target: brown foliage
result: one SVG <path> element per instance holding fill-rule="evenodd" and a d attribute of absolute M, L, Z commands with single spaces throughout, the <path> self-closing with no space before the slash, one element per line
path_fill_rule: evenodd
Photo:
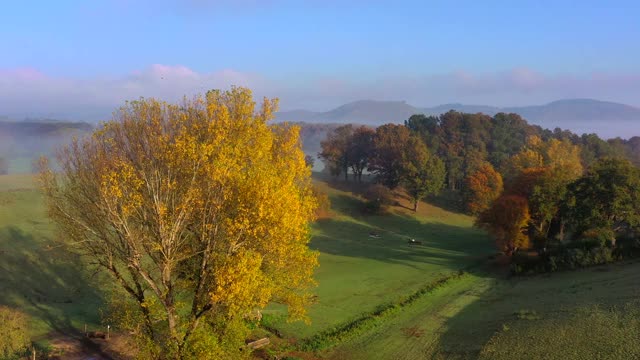
<path fill-rule="evenodd" d="M 402 161 L 405 157 L 406 149 L 412 135 L 407 127 L 401 125 L 387 124 L 377 128 L 374 140 L 375 156 L 370 160 L 369 170 L 375 173 L 382 184 L 392 189 L 398 186 L 401 180 L 403 168 Z"/>
<path fill-rule="evenodd" d="M 535 186 L 541 182 L 544 177 L 549 173 L 549 169 L 544 167 L 536 167 L 534 168 L 528 168 L 521 171 L 519 175 L 508 184 L 505 189 L 505 193 L 512 195 L 520 196 L 528 199 L 531 195 Z"/>
<path fill-rule="evenodd" d="M 328 133 L 326 139 L 321 142 L 322 151 L 318 155 L 325 163 L 330 172 L 330 174 L 337 177 L 344 173 L 345 180 L 348 180 L 348 169 L 349 165 L 348 160 L 348 150 L 349 144 L 353 131 L 353 126 L 350 124 L 339 127 Z"/>
<path fill-rule="evenodd" d="M 481 227 L 487 230 L 495 239 L 497 247 L 507 255 L 512 255 L 514 251 L 520 248 L 529 248 L 529 237 L 524 233 L 528 224 L 530 217 L 527 199 L 521 196 L 515 195 L 502 195 L 494 202 L 492 206 L 481 214 L 476 222 L 477 226 Z"/>
<path fill-rule="evenodd" d="M 385 213 L 389 206 L 395 204 L 395 199 L 392 191 L 386 187 L 382 185 L 378 184 L 373 184 L 367 188 L 363 195 L 366 201 L 365 206 L 365 211 L 371 213 Z"/>

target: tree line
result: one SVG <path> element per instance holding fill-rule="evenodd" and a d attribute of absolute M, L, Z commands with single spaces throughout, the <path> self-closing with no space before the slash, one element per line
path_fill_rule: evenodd
<path fill-rule="evenodd" d="M 349 124 L 337 128 L 327 134 L 327 138 L 321 142 L 322 150 L 319 154 L 329 172 L 336 177 L 341 176 L 348 182 L 350 172 L 355 180 L 362 183 L 362 174 L 367 170 L 375 174 L 378 182 L 391 189 L 402 186 L 413 201 L 413 211 L 417 210 L 419 200 L 428 195 L 437 193 L 443 186 L 446 173 L 444 163 L 438 156 L 429 149 L 424 141 L 407 127 L 402 125 L 390 124 L 384 125 L 375 129 L 365 126 L 354 126 Z"/>
<path fill-rule="evenodd" d="M 476 216 L 476 225 L 485 229 L 494 237 L 499 250 L 510 256 L 520 249 L 534 249 L 546 255 L 550 247 L 567 242 L 597 238 L 610 245 L 614 244 L 616 238 L 635 236 L 640 219 L 640 177 L 637 167 L 640 163 L 640 138 L 604 140 L 594 134 L 578 135 L 566 130 L 550 130 L 529 124 L 517 114 L 500 113 L 492 116 L 451 111 L 439 116 L 413 115 L 401 125 L 387 124 L 374 129 L 364 126 L 345 125 L 330 131 L 322 143 L 319 155 L 332 175 L 360 181 L 365 170 L 374 175 L 376 182 L 391 189 L 402 187 L 413 200 L 415 210 L 419 200 L 444 188 L 460 198 L 467 212 Z"/>

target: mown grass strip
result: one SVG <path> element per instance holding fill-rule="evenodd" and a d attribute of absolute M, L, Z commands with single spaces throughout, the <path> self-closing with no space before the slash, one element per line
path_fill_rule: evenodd
<path fill-rule="evenodd" d="M 463 277 L 467 272 L 460 270 L 454 274 L 441 278 L 422 287 L 413 293 L 395 302 L 381 305 L 372 311 L 361 315 L 360 317 L 340 325 L 330 328 L 308 338 L 302 340 L 297 344 L 300 351 L 315 351 L 330 348 L 355 337 L 365 332 L 380 326 L 394 314 L 406 307 L 412 304 L 422 297 L 429 294 L 435 290 Z"/>

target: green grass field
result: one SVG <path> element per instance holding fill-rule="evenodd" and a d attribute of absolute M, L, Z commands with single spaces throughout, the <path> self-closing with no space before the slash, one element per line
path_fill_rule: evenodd
<path fill-rule="evenodd" d="M 303 338 L 348 321 L 383 304 L 396 301 L 403 296 L 410 294 L 425 284 L 484 260 L 494 250 L 489 240 L 482 232 L 472 228 L 472 220 L 467 216 L 451 213 L 439 208 L 424 205 L 416 217 L 410 210 L 395 208 L 389 215 L 379 216 L 360 215 L 361 202 L 346 192 L 329 188 L 325 185 L 323 189 L 329 193 L 334 213 L 330 218 L 319 220 L 314 226 L 311 247 L 320 251 L 320 266 L 315 276 L 318 282 L 317 301 L 308 311 L 312 324 L 277 322 L 273 324 L 284 336 Z M 421 241 L 423 245 L 408 245 L 409 237 Z M 380 238 L 368 237 L 371 230 L 380 233 Z M 264 312 L 268 315 L 278 314 L 280 309 Z"/>
<path fill-rule="evenodd" d="M 418 214 L 396 207 L 389 216 L 359 216 L 359 200 L 342 191 L 327 188 L 335 213 L 330 219 L 321 221 L 314 227 L 315 235 L 311 245 L 320 251 L 318 303 L 309 310 L 312 325 L 282 324 L 276 327 L 285 335 L 300 339 L 347 324 L 361 314 L 369 312 L 377 305 L 396 302 L 423 285 L 462 268 L 470 269 L 464 275 L 422 296 L 418 300 L 387 317 L 377 321 L 343 342 L 338 341 L 332 349 L 297 355 L 309 358 L 358 359 L 512 359 L 635 358 L 640 348 L 637 335 L 640 314 L 627 312 L 623 309 L 640 297 L 640 262 L 633 262 L 549 275 L 509 278 L 504 269 L 490 266 L 486 255 L 495 252 L 487 236 L 470 227 L 473 219 L 424 204 Z M 424 247 L 412 248 L 406 244 L 407 236 L 423 241 Z M 367 235 L 373 229 L 383 234 L 382 239 L 370 239 Z M 592 331 L 597 339 L 586 340 L 585 336 Z M 603 321 L 616 316 L 624 321 Z M 615 337 L 601 338 L 610 330 Z"/>
<path fill-rule="evenodd" d="M 637 358 L 640 348 L 638 341 L 640 315 L 636 309 L 635 313 L 624 310 L 625 306 L 633 306 L 640 294 L 640 262 L 625 264 L 617 264 L 548 276 L 508 279 L 483 271 L 468 274 L 452 284 L 424 297 L 396 317 L 379 327 L 326 353 L 324 357 L 358 359 L 422 359 L 426 358 L 445 359 L 572 359 L 603 358 L 612 359 Z M 619 353 L 617 348 L 637 356 L 611 356 Z"/>
<path fill-rule="evenodd" d="M 32 175 L 0 175 L 0 304 L 16 308 L 30 315 L 32 319 L 31 328 L 33 336 L 38 337 L 55 330 L 66 330 L 72 327 L 79 329 L 87 323 L 95 327 L 99 322 L 99 309 L 102 304 L 100 292 L 95 285 L 96 278 L 91 278 L 83 269 L 78 259 L 70 258 L 56 247 L 53 241 L 55 235 L 51 225 L 47 218 L 43 202 Z"/>
<path fill-rule="evenodd" d="M 640 297 L 640 262 L 629 262 L 575 271 L 528 277 L 508 278 L 503 270 L 491 264 L 487 256 L 494 252 L 490 238 L 472 227 L 472 218 L 423 203 L 417 214 L 400 206 L 394 207 L 387 216 L 362 215 L 361 201 L 348 191 L 338 190 L 319 182 L 332 200 L 332 213 L 313 225 L 312 247 L 320 252 L 320 266 L 317 271 L 317 302 L 308 309 L 310 324 L 285 322 L 283 308 L 272 306 L 264 311 L 264 322 L 284 337 L 282 351 L 307 359 L 570 359 L 594 358 L 619 359 L 640 357 L 640 315 L 637 310 Z M 0 304 L 20 309 L 32 317 L 32 336 L 41 338 L 52 331 L 99 325 L 99 310 L 104 302 L 100 277 L 87 272 L 78 259 L 69 257 L 56 247 L 53 228 L 47 219 L 42 199 L 30 174 L 0 176 Z M 299 351 L 295 345 L 336 329 L 347 329 L 323 343 L 317 350 Z M 409 237 L 421 241 L 423 245 L 408 245 Z M 354 329 L 347 327 L 356 319 L 364 320 Z M 448 276 L 448 281 L 434 287 L 427 287 Z M 371 231 L 379 232 L 380 238 L 368 237 Z M 375 311 L 386 306 L 385 312 Z"/>

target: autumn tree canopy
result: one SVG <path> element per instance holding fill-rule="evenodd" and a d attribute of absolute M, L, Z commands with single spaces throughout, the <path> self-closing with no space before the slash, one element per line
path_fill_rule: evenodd
<path fill-rule="evenodd" d="M 503 195 L 496 200 L 489 209 L 485 210 L 476 220 L 476 225 L 487 230 L 495 239 L 497 247 L 507 255 L 511 255 L 520 248 L 528 248 L 530 245 L 529 239 L 526 232 L 530 217 L 527 199 L 521 196 L 513 195 Z"/>
<path fill-rule="evenodd" d="M 355 128 L 354 127 L 352 135 L 347 148 L 348 156 L 348 164 L 354 176 L 358 181 L 362 182 L 362 175 L 364 171 L 368 166 L 373 153 L 373 140 L 376 132 L 371 128 L 366 126 L 359 126 Z"/>
<path fill-rule="evenodd" d="M 244 315 L 273 301 L 288 305 L 291 318 L 302 318 L 309 300 L 318 255 L 308 249 L 309 226 L 316 205 L 310 182 L 310 169 L 306 166 L 296 126 L 268 124 L 277 106 L 277 101 L 265 99 L 257 111 L 249 89 L 235 88 L 228 91 L 214 91 L 176 105 L 146 98 L 128 103 L 88 138 L 74 142 L 59 153 L 58 160 L 61 171 L 55 172 L 44 163 L 41 176 L 50 214 L 73 251 L 77 250 L 109 275 L 134 304 L 132 316 L 139 332 L 136 337 L 146 345 L 147 358 L 186 359 L 237 358 L 246 333 Z"/>
<path fill-rule="evenodd" d="M 397 187 L 401 183 L 403 171 L 403 162 L 406 158 L 406 154 L 407 144 L 411 141 L 412 135 L 408 128 L 402 125 L 390 124 L 379 126 L 376 130 L 373 143 L 373 155 L 369 165 L 369 170 L 376 174 L 378 181 L 382 184 L 392 189 Z"/>
<path fill-rule="evenodd" d="M 325 140 L 321 141 L 321 151 L 318 155 L 325 163 L 332 175 L 337 176 L 344 174 L 345 180 L 347 180 L 350 169 L 355 179 L 362 182 L 362 174 L 369 164 L 373 151 L 373 142 L 374 130 L 366 126 L 359 126 L 354 128 L 350 123 L 336 128 L 329 132 Z"/>
<path fill-rule="evenodd" d="M 318 154 L 321 159 L 323 159 L 331 174 L 331 175 L 338 176 L 344 174 L 345 180 L 348 180 L 348 172 L 350 164 L 350 154 L 351 141 L 353 133 L 353 127 L 350 123 L 339 127 L 327 133 L 327 137 L 321 143 L 322 151 Z"/>
<path fill-rule="evenodd" d="M 340 176 L 340 174 L 344 174 L 344 179 L 349 180 L 349 157 L 348 150 L 350 141 L 353 134 L 353 125 L 348 124 L 336 128 L 327 133 L 327 137 L 320 144 L 322 151 L 318 155 L 322 159 L 323 159 L 332 176 Z"/>
<path fill-rule="evenodd" d="M 499 197 L 503 190 L 503 182 L 501 174 L 494 169 L 490 163 L 484 163 L 475 171 L 466 178 L 465 189 L 465 201 L 467 206 L 467 210 L 473 215 L 477 215 L 489 208 L 494 200 Z"/>

